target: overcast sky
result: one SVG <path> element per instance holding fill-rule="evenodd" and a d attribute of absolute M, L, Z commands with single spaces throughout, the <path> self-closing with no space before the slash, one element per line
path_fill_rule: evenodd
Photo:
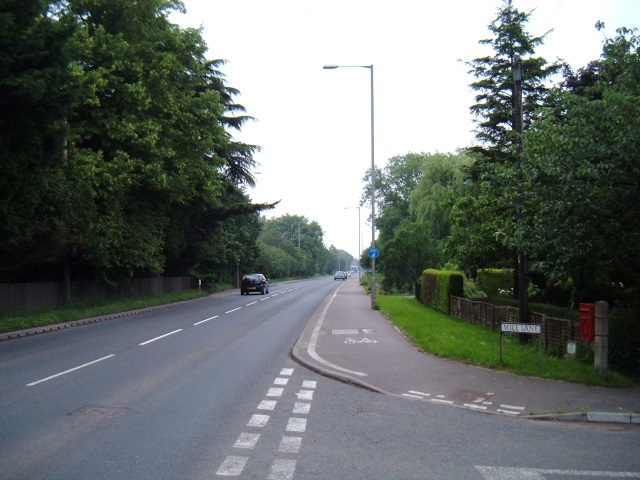
<path fill-rule="evenodd" d="M 222 70 L 231 86 L 241 91 L 237 99 L 257 121 L 246 124 L 235 139 L 263 148 L 255 157 L 257 186 L 247 192 L 256 203 L 281 201 L 276 209 L 265 212 L 266 216 L 301 215 L 323 227 L 325 245 L 338 247 L 358 257 L 358 208 L 362 191 L 364 174 L 371 164 L 370 70 L 365 68 L 322 69 L 323 65 L 374 65 L 375 164 L 382 169 L 389 158 L 410 153 L 454 152 L 473 143 L 473 124 L 469 109 L 474 97 L 469 85 L 474 80 L 462 62 L 493 53 L 490 47 L 477 45 L 480 39 L 492 38 L 487 28 L 502 4 L 501 0 L 393 0 L 183 0 L 188 14 L 172 16 L 172 21 L 186 27 L 202 27 L 209 57 L 229 60 Z M 534 37 L 553 29 L 535 53 L 551 61 L 561 58 L 576 69 L 601 56 L 603 36 L 614 37 L 617 27 L 640 27 L 640 0 L 514 0 L 521 12 L 535 9 L 527 30 Z M 370 214 L 369 206 L 360 208 L 362 245 L 367 248 L 371 240 L 371 227 L 365 223 Z M 605 31 L 597 32 L 594 26 L 599 19 L 607 25 Z"/>

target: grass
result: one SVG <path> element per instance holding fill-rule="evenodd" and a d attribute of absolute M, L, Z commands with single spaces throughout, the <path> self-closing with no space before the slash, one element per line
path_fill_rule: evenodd
<path fill-rule="evenodd" d="M 606 375 L 597 374 L 592 364 L 588 364 L 577 361 L 570 361 L 543 353 L 542 368 L 540 368 L 538 337 L 532 336 L 532 341 L 526 345 L 519 344 L 518 335 L 507 334 L 503 335 L 503 362 L 500 361 L 500 333 L 479 325 L 469 324 L 440 313 L 421 304 L 413 297 L 378 295 L 376 298 L 379 309 L 422 350 L 440 357 L 487 368 L 512 372 L 516 374 L 597 386 L 623 388 L 636 387 L 640 386 L 638 382 L 618 372 L 611 371 Z"/>
<path fill-rule="evenodd" d="M 208 293 L 194 290 L 185 292 L 138 298 L 106 302 L 98 304 L 78 303 L 67 306 L 50 309 L 11 314 L 0 318 L 0 332 L 8 332 L 65 322 L 95 317 L 160 305 L 193 299 L 208 295 Z"/>

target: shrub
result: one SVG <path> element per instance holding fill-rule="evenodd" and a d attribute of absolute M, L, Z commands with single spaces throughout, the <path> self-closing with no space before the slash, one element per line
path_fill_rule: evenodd
<path fill-rule="evenodd" d="M 451 295 L 460 297 L 463 296 L 464 288 L 464 277 L 460 272 L 450 271 L 443 271 L 428 269 L 423 272 L 423 285 L 422 289 L 423 293 L 422 297 L 423 303 L 445 314 L 449 314 L 450 310 L 450 300 Z"/>

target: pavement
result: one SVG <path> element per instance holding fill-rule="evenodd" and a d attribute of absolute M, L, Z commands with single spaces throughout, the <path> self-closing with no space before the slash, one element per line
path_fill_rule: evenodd
<path fill-rule="evenodd" d="M 354 277 L 340 284 L 333 294 L 322 303 L 309 321 L 293 348 L 292 355 L 301 364 L 321 374 L 377 392 L 413 401 L 419 401 L 487 413 L 531 419 L 628 424 L 640 425 L 640 389 L 610 389 L 516 375 L 441 359 L 421 351 L 402 334 L 380 311 L 371 309 L 371 299 Z M 0 333 L 0 341 L 84 325 L 199 301 L 195 299 L 171 304 L 12 332 Z M 240 293 L 236 289 L 211 295 L 215 297 Z"/>
<path fill-rule="evenodd" d="M 321 374 L 374 391 L 414 401 L 419 401 L 487 413 L 532 419 L 633 424 L 640 425 L 640 389 L 621 389 L 603 388 L 516 375 L 441 359 L 421 351 L 412 343 L 379 311 L 371 308 L 371 299 L 354 277 L 340 284 L 333 294 L 324 301 L 310 320 L 294 346 L 292 354 L 299 363 Z"/>

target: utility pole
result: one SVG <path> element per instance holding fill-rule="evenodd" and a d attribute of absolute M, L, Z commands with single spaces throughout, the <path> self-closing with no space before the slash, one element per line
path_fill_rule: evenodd
<path fill-rule="evenodd" d="M 523 158 L 523 147 L 522 143 L 523 123 L 522 94 L 522 83 L 523 79 L 522 64 L 522 58 L 518 55 L 514 55 L 512 66 L 514 81 L 513 97 L 514 107 L 514 129 L 516 133 L 518 180 L 517 194 L 518 198 L 517 215 L 517 220 L 520 225 L 523 221 L 524 201 L 522 188 L 524 180 L 522 165 Z M 528 323 L 528 313 L 527 296 L 528 292 L 527 263 L 527 258 L 521 246 L 518 249 L 519 311 L 519 323 Z"/>

